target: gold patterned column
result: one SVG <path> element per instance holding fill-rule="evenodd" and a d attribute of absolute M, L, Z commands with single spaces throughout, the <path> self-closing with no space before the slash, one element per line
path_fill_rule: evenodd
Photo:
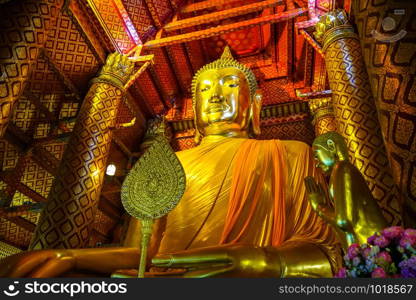
<path fill-rule="evenodd" d="M 416 82 L 416 28 L 415 24 L 416 8 L 414 1 L 402 0 L 381 0 L 376 3 L 372 1 L 353 1 L 353 8 L 355 21 L 364 55 L 364 60 L 370 79 L 371 88 L 377 105 L 382 132 L 393 174 L 396 183 L 399 187 L 403 201 L 403 221 L 407 227 L 416 227 Z"/>
<path fill-rule="evenodd" d="M 330 131 L 337 131 L 336 121 L 333 109 L 331 97 L 321 98 L 309 99 L 308 104 L 312 117 L 313 117 L 312 124 L 314 127 L 315 135 L 318 136 Z"/>
<path fill-rule="evenodd" d="M 30 73 L 30 68 L 37 59 L 40 49 L 46 41 L 47 36 L 47 32 L 54 19 L 58 14 L 64 0 L 21 0 L 19 1 L 11 1 L 1 5 L 0 12 L 0 138 L 4 135 L 14 105 L 23 90 L 24 84 Z"/>
<path fill-rule="evenodd" d="M 390 224 L 396 224 L 400 222 L 400 214 L 398 194 L 391 173 L 382 137 L 374 100 L 372 96 L 368 77 L 363 60 L 361 49 L 357 34 L 349 23 L 345 11 L 341 10 L 335 10 L 324 15 L 317 24 L 315 36 L 321 42 L 325 57 L 325 62 L 330 86 L 332 93 L 333 105 L 339 133 L 344 137 L 348 144 L 351 160 L 364 176 L 374 197 L 383 211 L 385 217 Z"/>
<path fill-rule="evenodd" d="M 131 73 L 133 65 L 127 57 L 115 53 L 109 55 L 105 65 L 97 77 L 92 80 L 92 84 L 82 104 L 74 129 L 64 153 L 49 195 L 46 206 L 43 210 L 34 234 L 30 249 L 62 248 L 78 248 L 86 246 L 89 238 L 89 228 L 93 221 L 98 203 L 101 190 L 112 138 L 111 128 L 115 126 L 118 107 L 123 93 L 123 87 Z"/>

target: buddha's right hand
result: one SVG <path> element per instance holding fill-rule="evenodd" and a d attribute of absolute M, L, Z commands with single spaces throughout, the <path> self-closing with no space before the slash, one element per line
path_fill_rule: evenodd
<path fill-rule="evenodd" d="M 308 194 L 308 198 L 311 205 L 314 211 L 322 218 L 328 223 L 333 226 L 337 227 L 335 219 L 335 213 L 334 208 L 327 204 L 327 200 L 325 194 L 322 184 L 318 184 L 313 177 L 309 176 L 304 178 L 305 186 Z"/>
<path fill-rule="evenodd" d="M 75 264 L 75 260 L 70 250 L 59 249 L 61 250 L 41 250 L 22 252 L 5 258 L 0 261 L 0 277 L 29 277 L 33 278 L 48 277 L 56 277 L 74 268 Z"/>
<path fill-rule="evenodd" d="M 68 272 L 87 272 L 92 274 L 109 275 L 119 269 L 126 269 L 137 268 L 139 257 L 139 251 L 137 248 L 115 247 L 107 248 L 69 249 L 55 249 L 28 251 L 13 255 L 0 260 L 0 277 L 30 277 L 34 278 L 47 277 L 58 277 L 64 275 Z"/>

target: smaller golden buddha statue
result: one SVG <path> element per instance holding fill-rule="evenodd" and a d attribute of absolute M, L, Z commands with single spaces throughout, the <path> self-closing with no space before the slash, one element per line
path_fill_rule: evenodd
<path fill-rule="evenodd" d="M 313 143 L 313 150 L 315 158 L 318 162 L 316 166 L 320 168 L 328 175 L 330 175 L 329 186 L 329 198 L 332 200 L 333 206 L 326 201 L 324 188 L 316 183 L 314 179 L 310 177 L 305 178 L 305 182 L 310 202 L 314 210 L 328 223 L 337 231 L 340 240 L 342 241 L 344 249 L 353 243 L 366 243 L 368 237 L 387 226 L 387 224 L 361 173 L 349 160 L 347 146 L 342 136 L 336 132 L 328 132 L 317 137 Z"/>

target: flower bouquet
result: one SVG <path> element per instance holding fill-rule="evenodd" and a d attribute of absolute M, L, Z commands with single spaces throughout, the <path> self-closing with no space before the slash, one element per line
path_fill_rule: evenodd
<path fill-rule="evenodd" d="M 370 277 L 374 278 L 401 277 L 407 278 L 411 277 L 416 278 L 416 229 L 404 229 L 398 226 L 394 226 L 383 229 L 379 234 L 378 232 L 367 239 L 368 244 L 359 245 L 355 244 L 350 245 L 344 258 L 344 263 L 345 267 L 341 268 L 335 276 L 340 278 L 355 277 Z"/>

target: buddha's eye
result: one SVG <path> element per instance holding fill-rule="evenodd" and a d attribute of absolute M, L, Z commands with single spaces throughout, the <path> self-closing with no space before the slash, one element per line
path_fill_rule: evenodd
<path fill-rule="evenodd" d="M 228 86 L 234 88 L 234 87 L 238 87 L 240 85 L 237 83 L 232 83 L 228 84 Z"/>
<path fill-rule="evenodd" d="M 210 88 L 210 86 L 208 85 L 206 86 L 201 87 L 200 91 L 203 92 L 208 91 Z"/>

